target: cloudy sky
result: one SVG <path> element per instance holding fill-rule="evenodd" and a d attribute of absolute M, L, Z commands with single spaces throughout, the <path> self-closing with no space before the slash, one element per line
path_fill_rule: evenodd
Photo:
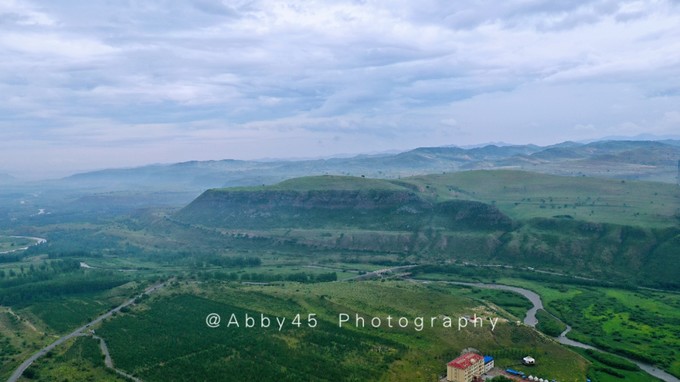
<path fill-rule="evenodd" d="M 680 135 L 680 1 L 538 0 L 489 1 L 483 0 L 359 0 L 353 1 L 183 0 L 60 0 L 40 1 L 0 0 L 0 170 L 17 176 L 50 177 L 90 169 L 192 160 L 312 157 L 406 149 L 419 146 L 466 145 L 495 141 L 544 144 L 609 136 Z"/>

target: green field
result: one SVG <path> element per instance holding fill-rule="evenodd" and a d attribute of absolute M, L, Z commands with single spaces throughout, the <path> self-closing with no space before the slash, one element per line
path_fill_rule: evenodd
<path fill-rule="evenodd" d="M 579 341 L 596 345 L 599 348 L 661 366 L 672 374 L 680 377 L 680 294 L 640 290 L 634 291 L 604 288 L 557 285 L 548 285 L 527 281 L 502 279 L 498 282 L 525 287 L 534 290 L 540 294 L 547 309 L 574 328 L 568 336 Z"/>
<path fill-rule="evenodd" d="M 2 256 L 2 252 L 14 251 L 19 249 L 25 247 L 35 244 L 35 240 L 27 238 L 19 237 L 14 237 L 0 236 L 0 256 Z"/>
<path fill-rule="evenodd" d="M 79 337 L 69 341 L 61 347 L 51 352 L 46 356 L 37 361 L 26 370 L 21 381 L 60 381 L 123 382 L 129 380 L 119 376 L 111 370 L 105 367 L 98 340 L 89 337 Z"/>
<path fill-rule="evenodd" d="M 523 171 L 505 170 L 484 171 L 476 170 L 434 175 L 415 176 L 396 180 L 386 180 L 336 176 L 306 177 L 289 180 L 272 186 L 228 188 L 218 190 L 232 192 L 287 191 L 355 190 L 362 191 L 381 190 L 413 192 L 429 200 L 439 202 L 450 200 L 474 200 L 493 204 L 514 219 L 549 218 L 556 216 L 585 221 L 646 227 L 665 227 L 677 225 L 680 212 L 680 191 L 677 186 L 667 183 L 632 181 L 587 177 L 570 177 L 541 174 Z"/>
<path fill-rule="evenodd" d="M 648 374 L 642 371 L 634 364 L 619 357 L 612 355 L 596 351 L 577 349 L 573 349 L 593 363 L 589 366 L 588 373 L 588 377 L 593 382 L 614 382 L 623 380 L 636 382 L 655 381 L 660 381 L 659 379 L 652 377 Z"/>
<path fill-rule="evenodd" d="M 662 227 L 677 226 L 680 213 L 680 190 L 676 185 L 665 183 L 631 181 L 586 177 L 565 177 L 520 171 L 469 171 L 440 175 L 419 176 L 405 179 L 406 182 L 418 185 L 420 191 L 436 200 L 449 199 L 469 199 L 492 203 L 514 219 L 525 220 L 533 218 L 549 218 L 560 216 L 570 219 L 593 222 L 646 227 Z"/>
<path fill-rule="evenodd" d="M 573 338 L 625 356 L 649 361 L 680 377 L 680 295 L 633 287 L 678 288 L 680 191 L 674 185 L 577 177 L 560 177 L 513 171 L 472 171 L 388 180 L 331 176 L 296 178 L 276 185 L 212 190 L 184 209 L 143 209 L 119 216 L 85 221 L 77 214 L 26 230 L 33 236 L 47 237 L 48 243 L 0 256 L 0 352 L 0 379 L 5 379 L 20 362 L 61 334 L 67 333 L 161 279 L 172 278 L 171 285 L 103 323 L 96 332 L 107 340 L 116 366 L 145 380 L 218 380 L 226 374 L 236 380 L 328 380 L 433 381 L 445 373 L 445 364 L 470 346 L 495 357 L 497 367 L 510 367 L 561 381 L 651 380 L 642 371 L 632 370 L 612 356 L 584 353 L 579 355 L 550 339 L 570 324 Z M 29 369 L 34 380 L 121 380 L 104 367 L 95 340 L 81 337 L 63 345 Z M 473 315 L 500 317 L 497 330 L 405 329 L 337 327 L 338 313 L 378 316 L 433 317 Z M 253 329 L 206 328 L 205 315 L 220 312 L 224 325 L 230 313 L 289 317 L 314 313 L 319 325 L 315 328 Z M 518 324 L 531 303 L 510 292 L 431 283 L 423 284 L 400 278 L 402 273 L 423 279 L 495 282 L 524 287 L 541 294 L 547 312 L 540 311 L 538 331 Z M 413 264 L 419 267 L 386 274 L 369 281 L 350 281 L 366 272 Z M 540 360 L 535 368 L 523 368 L 518 361 L 527 354 Z M 13 248 L 9 236 L 23 233 L 6 231 L 0 248 Z M 81 262 L 95 268 L 82 269 Z"/>
<path fill-rule="evenodd" d="M 116 306 L 124 302 L 134 290 L 129 286 L 124 286 L 102 293 L 91 294 L 87 293 L 65 298 L 60 298 L 42 302 L 19 311 L 28 317 L 34 317 L 45 325 L 51 333 L 61 334 L 65 334 L 82 325 L 90 321 L 99 315 Z"/>
<path fill-rule="evenodd" d="M 174 375 L 181 379 L 215 379 L 217 375 L 228 373 L 238 380 L 258 380 L 264 377 L 279 380 L 352 380 L 429 381 L 445 372 L 445 363 L 459 354 L 463 348 L 473 347 L 496 355 L 500 365 L 514 365 L 518 363 L 518 355 L 530 352 L 543 360 L 543 365 L 535 369 L 564 381 L 583 380 L 586 364 L 582 358 L 525 327 L 501 324 L 492 333 L 490 327 L 458 331 L 439 327 L 416 330 L 412 328 L 357 328 L 354 324 L 340 329 L 337 323 L 338 314 L 344 312 L 370 317 L 387 315 L 408 317 L 471 314 L 487 315 L 495 314 L 492 309 L 472 299 L 458 296 L 459 290 L 391 282 L 363 282 L 359 283 L 327 283 L 310 286 L 299 284 L 271 287 L 258 286 L 244 287 L 223 283 L 178 285 L 165 291 L 165 296 L 152 299 L 147 305 L 104 323 L 97 333 L 106 338 L 117 366 L 150 381 L 161 380 L 167 375 Z M 293 318 L 297 313 L 315 313 L 319 323 L 317 328 L 300 327 L 288 327 L 283 330 L 234 328 L 224 328 L 229 313 L 261 315 Z M 219 311 L 223 317 L 222 328 L 208 329 L 204 321 L 206 314 Z M 258 372 L 251 366 L 255 359 L 265 367 Z M 317 365 L 312 369 L 306 367 L 311 364 Z"/>
<path fill-rule="evenodd" d="M 565 324 L 555 317 L 544 310 L 540 309 L 536 316 L 539 322 L 536 327 L 540 331 L 552 337 L 558 337 L 567 328 Z"/>

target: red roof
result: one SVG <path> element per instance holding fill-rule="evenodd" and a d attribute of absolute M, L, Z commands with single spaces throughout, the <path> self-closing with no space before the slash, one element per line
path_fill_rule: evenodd
<path fill-rule="evenodd" d="M 463 370 L 468 368 L 472 365 L 478 362 L 483 361 L 483 357 L 481 355 L 474 353 L 467 353 L 449 362 L 448 365 L 459 369 L 463 369 Z"/>

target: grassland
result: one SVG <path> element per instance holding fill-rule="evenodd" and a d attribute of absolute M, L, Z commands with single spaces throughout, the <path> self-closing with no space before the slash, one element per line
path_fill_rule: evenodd
<path fill-rule="evenodd" d="M 0 307 L 0 379 L 4 380 L 11 374 L 11 370 L 33 353 L 53 340 L 42 331 L 38 324 L 30 321 L 10 308 L 4 307 Z"/>
<path fill-rule="evenodd" d="M 645 227 L 665 227 L 677 225 L 680 214 L 680 190 L 676 185 L 665 183 L 631 181 L 586 177 L 565 177 L 520 171 L 503 170 L 499 171 L 467 171 L 448 174 L 420 176 L 402 179 L 406 182 L 417 186 L 419 191 L 433 200 L 462 199 L 471 199 L 493 204 L 514 219 L 527 220 L 534 218 L 549 218 L 560 216 L 570 219 L 592 222 Z"/>
<path fill-rule="evenodd" d="M 257 191 L 262 190 L 285 191 L 303 191 L 338 190 L 361 190 L 365 191 L 380 190 L 403 191 L 404 187 L 388 180 L 348 176 L 327 175 L 316 177 L 304 177 L 287 180 L 273 185 L 253 187 L 235 187 L 221 190 L 240 191 Z"/>
<path fill-rule="evenodd" d="M 625 290 L 606 288 L 553 285 L 544 285 L 534 282 L 514 280 L 499 280 L 507 283 L 526 287 L 537 291 L 541 296 L 547 309 L 572 326 L 573 330 L 569 336 L 580 341 L 594 344 L 603 349 L 614 352 L 651 363 L 661 364 L 663 368 L 676 376 L 680 375 L 680 294 L 645 290 Z"/>
<path fill-rule="evenodd" d="M 527 310 L 531 308 L 532 306 L 531 302 L 519 295 L 515 293 L 507 291 L 487 289 L 460 286 L 458 287 L 451 287 L 460 289 L 460 295 L 475 299 L 484 302 L 490 302 L 500 307 L 512 315 L 508 318 L 512 321 L 521 321 L 526 314 Z"/>
<path fill-rule="evenodd" d="M 567 329 L 567 326 L 561 321 L 555 317 L 544 310 L 540 308 L 537 312 L 536 316 L 539 322 L 536 328 L 547 335 L 553 337 L 557 337 Z"/>
<path fill-rule="evenodd" d="M 629 290 L 577 285 L 577 283 L 565 284 L 532 281 L 514 278 L 495 277 L 491 278 L 480 272 L 477 279 L 483 282 L 495 282 L 523 287 L 535 291 L 540 295 L 547 310 L 573 327 L 569 337 L 582 342 L 592 344 L 602 349 L 653 364 L 659 365 L 670 373 L 680 377 L 680 294 L 640 289 L 636 290 Z M 553 336 L 564 327 L 546 315 L 541 315 L 541 319 L 547 320 L 549 328 L 540 327 Z M 460 275 L 434 274 L 421 277 L 442 280 L 462 280 Z"/>
<path fill-rule="evenodd" d="M 29 238 L 0 236 L 0 257 L 3 252 L 14 251 L 26 247 L 35 243 L 35 241 Z"/>
<path fill-rule="evenodd" d="M 547 305 L 568 322 L 573 322 L 574 332 L 573 337 L 596 345 L 600 348 L 648 362 L 662 365 L 664 369 L 675 375 L 680 377 L 680 312 L 680 295 L 662 295 L 651 292 L 638 292 L 597 289 L 583 289 L 579 295 L 571 299 L 561 298 L 550 301 Z"/>
<path fill-rule="evenodd" d="M 593 382 L 617 382 L 622 380 L 636 382 L 661 381 L 642 371 L 635 365 L 619 357 L 596 351 L 588 351 L 581 349 L 573 349 L 591 362 L 588 371 L 588 378 Z"/>
<path fill-rule="evenodd" d="M 632 181 L 587 177 L 567 177 L 512 170 L 477 170 L 451 173 L 409 177 L 398 180 L 387 180 L 340 176 L 305 177 L 288 180 L 271 186 L 251 187 L 239 187 L 219 190 L 232 192 L 283 191 L 353 190 L 360 191 L 381 190 L 413 192 L 431 201 L 438 202 L 449 200 L 473 200 L 493 204 L 514 219 L 523 220 L 561 216 L 583 221 L 647 227 L 666 227 L 676 225 L 680 214 L 680 190 L 673 184 L 652 182 Z"/>

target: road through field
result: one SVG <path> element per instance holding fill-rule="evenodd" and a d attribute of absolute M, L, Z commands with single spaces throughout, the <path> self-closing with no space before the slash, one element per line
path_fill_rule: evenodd
<path fill-rule="evenodd" d="M 43 348 L 34 354 L 20 365 L 14 372 L 7 381 L 10 382 L 17 382 L 25 370 L 34 362 L 45 355 L 59 345 L 69 340 L 82 334 L 83 331 L 111 316 L 122 309 L 134 303 L 137 298 L 141 297 L 145 294 L 149 294 L 165 286 L 165 283 L 157 283 L 144 290 L 144 292 L 137 296 L 128 300 L 122 304 L 101 315 L 90 322 L 82 326 L 70 333 L 58 339 L 49 345 Z"/>

